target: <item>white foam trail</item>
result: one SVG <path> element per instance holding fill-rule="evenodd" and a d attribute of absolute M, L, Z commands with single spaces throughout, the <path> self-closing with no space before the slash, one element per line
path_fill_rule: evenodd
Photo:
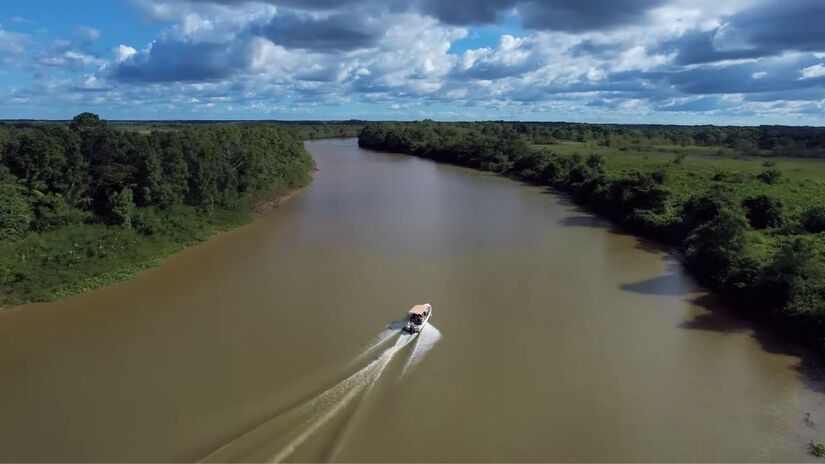
<path fill-rule="evenodd" d="M 348 363 L 348 366 L 356 366 L 363 362 L 364 359 L 368 357 L 378 348 L 382 346 L 390 339 L 401 332 L 406 322 L 405 320 L 402 320 L 393 322 L 388 325 L 377 335 L 373 339 L 370 344 L 362 353 L 355 357 L 352 361 Z"/>
<path fill-rule="evenodd" d="M 286 420 L 295 414 L 310 418 L 302 420 L 302 424 L 309 424 L 310 428 L 315 423 L 323 423 L 348 404 L 359 392 L 363 391 L 368 382 L 369 374 L 383 358 L 379 357 L 340 382 L 309 400 L 277 415 L 218 448 L 200 461 L 203 462 L 221 462 L 236 461 L 237 457 L 249 452 L 255 452 L 255 443 L 268 440 L 266 435 L 272 433 L 269 429 L 273 426 L 278 426 L 280 420 Z M 386 351 L 394 350 L 390 348 Z"/>
<path fill-rule="evenodd" d="M 304 417 L 292 430 L 297 431 L 297 435 L 270 459 L 274 462 L 280 462 L 287 458 L 303 443 L 340 412 L 357 399 L 369 393 L 397 353 L 408 344 L 415 340 L 419 334 L 401 333 L 396 339 L 394 344 L 383 351 L 374 359 L 337 384 L 314 397 L 273 417 L 249 431 L 225 444 L 205 457 L 202 461 L 224 462 L 237 459 L 238 456 L 250 452 L 263 451 L 259 444 L 271 441 L 276 436 L 273 428 L 278 429 L 287 425 L 289 421 Z M 370 347 L 355 359 L 362 359 L 401 332 L 398 323 L 392 323 L 378 335 Z"/>
<path fill-rule="evenodd" d="M 385 369 L 389 364 L 393 356 L 403 348 L 414 340 L 420 339 L 420 333 L 404 333 L 396 340 L 396 344 L 391 348 L 392 352 L 378 368 L 371 380 L 365 388 L 364 397 L 366 397 L 375 385 Z M 338 443 L 336 443 L 329 457 L 329 461 L 338 461 L 335 458 L 340 448 L 341 442 L 339 437 Z"/>
<path fill-rule="evenodd" d="M 417 334 L 402 334 L 396 341 L 395 345 L 382 353 L 380 357 L 363 368 L 331 389 L 310 401 L 308 407 L 318 404 L 328 403 L 328 407 L 318 416 L 312 418 L 304 429 L 281 450 L 268 461 L 273 462 L 282 462 L 287 458 L 302 444 L 327 422 L 356 398 L 363 391 L 365 395 L 370 391 L 396 353 L 414 339 Z M 325 397 L 336 392 L 340 393 L 346 391 L 345 395 L 336 400 Z"/>
<path fill-rule="evenodd" d="M 366 354 L 378 347 L 388 340 L 393 336 L 399 333 L 404 326 L 404 321 L 397 321 L 390 324 L 381 332 L 374 338 L 370 346 L 365 350 L 364 354 Z M 358 357 L 362 357 L 362 355 Z"/>
<path fill-rule="evenodd" d="M 420 333 L 420 335 L 416 343 L 413 348 L 413 351 L 407 360 L 402 370 L 399 380 L 403 378 L 412 368 L 422 360 L 442 337 L 441 333 L 433 324 L 428 324 Z"/>

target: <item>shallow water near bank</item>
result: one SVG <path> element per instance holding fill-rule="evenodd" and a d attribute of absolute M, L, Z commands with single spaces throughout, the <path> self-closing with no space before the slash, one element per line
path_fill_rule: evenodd
<path fill-rule="evenodd" d="M 250 224 L 182 252 L 132 280 L 56 302 L 0 311 L 0 461 L 190 461 L 194 460 L 381 461 L 808 461 L 806 442 L 825 439 L 825 390 L 816 378 L 816 370 L 792 348 L 741 321 L 699 289 L 676 261 L 655 245 L 618 232 L 554 194 L 492 175 L 406 156 L 362 150 L 350 139 L 307 142 L 319 168 L 313 183 L 281 207 Z M 417 302 L 433 304 L 433 325 L 413 339 L 385 326 Z"/>

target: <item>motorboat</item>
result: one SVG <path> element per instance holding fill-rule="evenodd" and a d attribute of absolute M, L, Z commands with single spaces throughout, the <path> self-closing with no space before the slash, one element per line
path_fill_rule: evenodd
<path fill-rule="evenodd" d="M 428 322 L 432 314 L 432 306 L 429 304 L 420 304 L 412 307 L 408 312 L 407 318 L 404 330 L 410 334 L 420 332 Z"/>

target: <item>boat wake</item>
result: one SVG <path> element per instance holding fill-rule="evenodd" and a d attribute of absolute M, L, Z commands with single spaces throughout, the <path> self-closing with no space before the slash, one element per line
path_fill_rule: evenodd
<path fill-rule="evenodd" d="M 426 330 L 422 331 L 418 339 L 413 347 L 413 350 L 403 367 L 399 380 L 403 379 L 412 369 L 417 364 L 424 359 L 429 352 L 441 338 L 442 334 L 435 326 L 429 325 Z"/>
<path fill-rule="evenodd" d="M 407 374 L 414 365 L 421 361 L 441 337 L 441 333 L 431 324 L 419 333 L 410 334 L 402 331 L 403 323 L 392 323 L 374 339 L 370 345 L 352 362 L 357 370 L 342 380 L 313 397 L 294 406 L 272 417 L 265 422 L 219 448 L 204 458 L 202 462 L 252 461 L 261 462 L 281 462 L 287 459 L 310 438 L 318 433 L 326 425 L 338 420 L 346 421 L 352 415 L 359 402 L 368 395 L 397 354 L 414 341 L 413 350 L 405 362 L 401 377 Z M 395 342 L 390 346 L 386 345 L 395 337 Z M 378 355 L 379 348 L 384 348 Z"/>
<path fill-rule="evenodd" d="M 377 349 L 393 337 L 400 334 L 405 325 L 405 321 L 401 320 L 402 321 L 395 321 L 391 323 L 381 332 L 375 336 L 369 347 L 364 350 L 359 356 L 355 358 L 355 361 L 361 360 L 367 357 Z"/>

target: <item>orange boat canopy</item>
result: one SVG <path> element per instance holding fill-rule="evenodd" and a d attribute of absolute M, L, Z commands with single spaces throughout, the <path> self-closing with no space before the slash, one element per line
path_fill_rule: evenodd
<path fill-rule="evenodd" d="M 410 314 L 425 315 L 429 312 L 429 307 L 426 305 L 415 305 L 410 309 L 408 313 Z"/>

